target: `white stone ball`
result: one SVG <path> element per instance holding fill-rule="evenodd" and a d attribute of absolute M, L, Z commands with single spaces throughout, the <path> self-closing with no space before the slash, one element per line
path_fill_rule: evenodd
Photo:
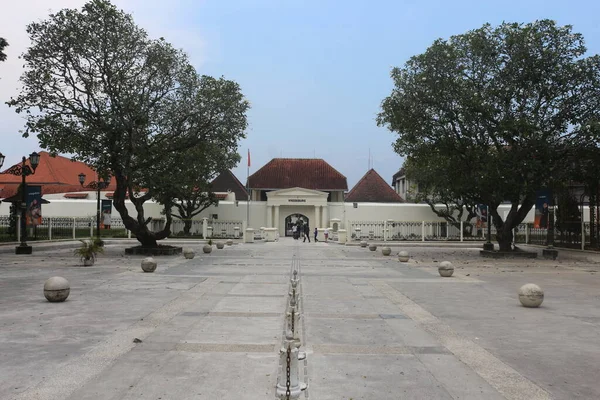
<path fill-rule="evenodd" d="M 184 248 L 183 250 L 183 254 L 186 259 L 193 259 L 195 256 L 195 251 L 191 248 Z"/>
<path fill-rule="evenodd" d="M 225 245 L 224 242 L 220 242 L 220 241 L 216 243 L 217 250 L 218 249 L 223 249 Z"/>
<path fill-rule="evenodd" d="M 544 299 L 544 292 L 538 285 L 529 283 L 524 285 L 520 288 L 518 293 L 519 299 L 521 303 L 524 307 L 534 308 L 539 307 L 542 303 Z"/>
<path fill-rule="evenodd" d="M 52 277 L 47 280 L 44 285 L 44 295 L 46 299 L 50 302 L 61 302 L 65 301 L 68 297 L 70 293 L 70 285 L 67 279 L 61 277 L 55 276 L 57 277 Z"/>
<path fill-rule="evenodd" d="M 360 244 L 361 247 L 364 248 L 368 246 L 367 242 L 365 241 L 361 241 Z"/>
<path fill-rule="evenodd" d="M 377 249 L 377 245 L 373 244 L 370 244 L 369 246 L 369 250 L 372 251 L 376 251 Z"/>
<path fill-rule="evenodd" d="M 144 272 L 153 272 L 156 270 L 157 266 L 157 262 L 151 257 L 146 257 L 148 258 L 143 259 L 141 263 L 141 267 Z"/>
<path fill-rule="evenodd" d="M 232 239 L 228 239 L 226 242 L 226 243 L 228 246 L 232 246 L 233 245 L 233 241 Z"/>
<path fill-rule="evenodd" d="M 409 253 L 406 251 L 400 251 L 398 255 L 398 260 L 401 262 L 408 262 L 409 260 Z"/>
<path fill-rule="evenodd" d="M 391 253 L 391 248 L 387 246 L 383 246 L 381 250 L 383 255 L 385 256 L 389 256 Z"/>
<path fill-rule="evenodd" d="M 454 268 L 451 262 L 447 261 L 442 261 L 444 262 L 441 262 L 438 268 L 438 270 L 439 274 L 443 277 L 449 277 L 453 276 Z"/>

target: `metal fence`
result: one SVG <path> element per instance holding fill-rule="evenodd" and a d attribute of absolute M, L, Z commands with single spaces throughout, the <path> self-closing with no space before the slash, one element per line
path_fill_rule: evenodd
<path fill-rule="evenodd" d="M 39 225 L 27 227 L 27 241 L 33 241 L 71 239 L 78 239 L 89 238 L 97 235 L 96 228 L 96 217 L 44 217 Z M 20 224 L 20 216 L 18 216 L 11 221 L 11 216 L 0 216 L 0 242 L 19 242 Z M 114 238 L 121 237 L 121 238 L 130 237 L 129 233 L 125 228 L 120 218 L 112 218 L 110 229 L 100 229 L 100 237 Z"/>
<path fill-rule="evenodd" d="M 515 230 L 515 243 L 523 243 L 541 245 L 545 245 L 552 244 L 557 247 L 584 249 L 592 247 L 591 238 L 590 223 L 586 222 L 582 224 L 581 221 L 574 221 L 571 223 L 563 223 L 563 227 L 557 227 L 553 230 L 539 228 L 535 228 L 533 224 L 520 224 Z"/>

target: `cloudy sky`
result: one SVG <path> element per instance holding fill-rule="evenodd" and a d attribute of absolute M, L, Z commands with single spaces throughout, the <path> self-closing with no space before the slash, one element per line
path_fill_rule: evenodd
<path fill-rule="evenodd" d="M 462 33 L 488 22 L 496 24 L 506 21 L 529 22 L 536 19 L 551 18 L 562 24 L 570 24 L 585 36 L 590 53 L 600 53 L 600 25 L 596 23 L 600 10 L 600 1 L 533 0 L 475 1 L 457 0 L 195 0 L 112 0 L 115 4 L 134 15 L 135 21 L 154 37 L 163 37 L 187 52 L 200 73 L 236 80 L 251 103 L 248 134 L 239 147 L 245 159 L 246 149 L 250 148 L 252 161 L 251 173 L 274 157 L 322 157 L 346 176 L 351 188 L 367 170 L 369 150 L 373 158 L 373 166 L 388 182 L 403 160 L 392 151 L 393 134 L 374 124 L 381 100 L 391 92 L 390 67 L 402 65 L 410 56 L 423 52 L 436 38 Z M 8 60 L 0 65 L 0 150 L 7 158 L 4 168 L 17 162 L 21 156 L 39 149 L 36 138 L 21 139 L 22 119 L 3 103 L 17 93 L 22 65 L 18 57 L 29 46 L 25 28 L 29 22 L 44 18 L 50 11 L 81 6 L 85 0 L 3 0 L 0 15 L 0 37 L 6 38 L 10 45 L 7 49 Z M 245 160 L 234 171 L 243 183 L 246 178 Z"/>

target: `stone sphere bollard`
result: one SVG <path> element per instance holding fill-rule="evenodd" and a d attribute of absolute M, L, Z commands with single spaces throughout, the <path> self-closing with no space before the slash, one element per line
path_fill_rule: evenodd
<path fill-rule="evenodd" d="M 387 246 L 383 246 L 381 250 L 383 255 L 385 256 L 389 256 L 391 253 L 391 248 Z"/>
<path fill-rule="evenodd" d="M 533 308 L 539 307 L 542 303 L 544 299 L 544 292 L 538 285 L 529 283 L 524 285 L 520 288 L 518 293 L 520 302 L 524 307 Z"/>
<path fill-rule="evenodd" d="M 220 242 L 220 241 L 216 243 L 217 250 L 218 249 L 223 249 L 225 245 L 224 242 Z"/>
<path fill-rule="evenodd" d="M 377 249 L 377 245 L 373 244 L 370 244 L 369 246 L 369 250 L 372 251 L 376 251 Z"/>
<path fill-rule="evenodd" d="M 157 266 L 157 262 L 151 257 L 146 257 L 148 258 L 143 259 L 141 263 L 141 267 L 144 272 L 153 272 L 156 270 Z"/>
<path fill-rule="evenodd" d="M 231 246 L 233 245 L 233 241 L 232 239 L 228 239 L 226 242 L 227 246 Z"/>
<path fill-rule="evenodd" d="M 183 250 L 183 254 L 186 259 L 193 259 L 195 256 L 195 251 L 191 248 L 184 248 Z"/>
<path fill-rule="evenodd" d="M 438 270 L 439 274 L 443 277 L 449 277 L 453 276 L 454 268 L 451 262 L 447 261 L 444 261 L 440 263 Z"/>
<path fill-rule="evenodd" d="M 368 246 L 368 245 L 366 241 L 361 241 L 360 243 L 360 247 L 364 248 Z"/>
<path fill-rule="evenodd" d="M 406 251 L 400 251 L 398 255 L 398 260 L 401 262 L 408 262 L 409 260 L 409 253 Z"/>
<path fill-rule="evenodd" d="M 68 297 L 70 293 L 70 285 L 66 278 L 56 276 L 51 278 L 47 279 L 44 285 L 44 295 L 46 299 L 50 302 L 61 302 L 65 301 Z"/>

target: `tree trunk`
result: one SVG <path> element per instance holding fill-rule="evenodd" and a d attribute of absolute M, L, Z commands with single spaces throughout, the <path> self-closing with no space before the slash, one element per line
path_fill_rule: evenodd
<path fill-rule="evenodd" d="M 115 208 L 119 213 L 123 221 L 125 228 L 132 232 L 143 247 L 153 248 L 158 247 L 157 241 L 168 237 L 170 233 L 170 227 L 172 219 L 170 208 L 166 213 L 166 223 L 164 229 L 158 232 L 153 232 L 149 230 L 148 225 L 151 219 L 145 219 L 143 205 L 143 203 L 151 197 L 147 194 L 139 198 L 134 198 L 133 194 L 126 177 L 115 171 L 115 176 L 117 187 L 113 196 L 113 204 Z M 130 199 L 136 208 L 137 214 L 137 218 L 131 217 L 125 203 L 127 193 L 130 193 Z"/>
<path fill-rule="evenodd" d="M 189 234 L 190 236 L 190 232 L 192 225 L 192 220 L 190 219 L 184 219 L 183 222 L 184 222 L 184 226 L 183 231 L 184 229 L 184 235 L 188 236 Z"/>
<path fill-rule="evenodd" d="M 497 239 L 499 246 L 499 251 L 505 252 L 512 251 L 513 233 L 512 229 L 506 229 L 509 225 L 504 225 L 503 229 L 497 231 Z"/>
<path fill-rule="evenodd" d="M 512 251 L 513 235 L 513 229 L 519 225 L 524 220 L 528 213 L 535 204 L 534 197 L 530 196 L 525 198 L 519 206 L 519 202 L 512 202 L 510 210 L 504 222 L 498 213 L 498 208 L 499 204 L 492 204 L 490 207 L 489 214 L 491 217 L 497 232 L 496 236 L 499 246 L 499 251 Z"/>

